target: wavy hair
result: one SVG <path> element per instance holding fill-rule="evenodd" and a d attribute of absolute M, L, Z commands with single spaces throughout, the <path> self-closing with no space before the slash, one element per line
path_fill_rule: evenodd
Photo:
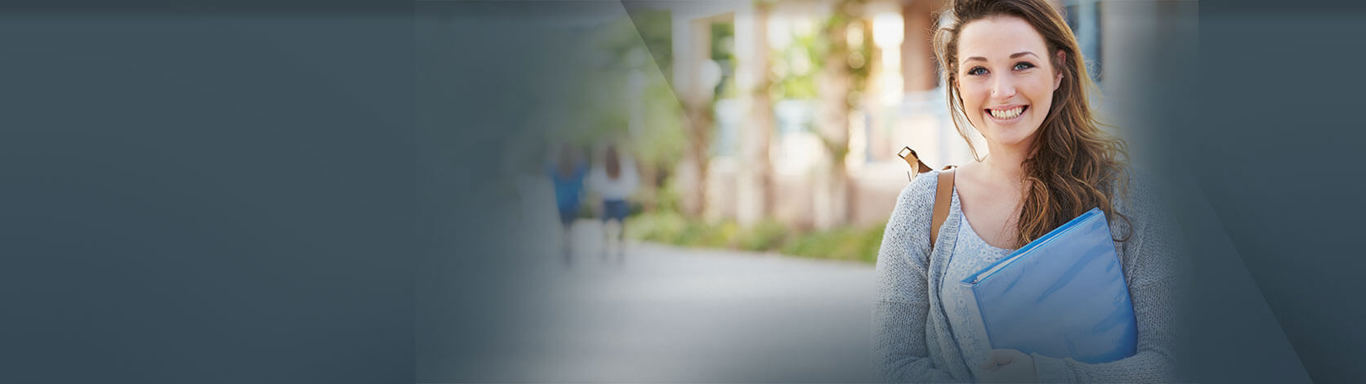
<path fill-rule="evenodd" d="M 1090 109 L 1087 92 L 1095 87 L 1087 73 L 1076 38 L 1059 12 L 1044 0 L 951 0 L 934 33 L 934 50 L 947 84 L 946 93 L 954 125 L 977 159 L 978 152 L 961 120 L 965 114 L 961 95 L 958 90 L 957 43 L 963 26 L 973 21 L 995 16 L 1012 16 L 1022 19 L 1032 26 L 1044 39 L 1053 68 L 1063 74 L 1060 86 L 1053 93 L 1051 107 L 1033 139 L 1031 152 L 1023 163 L 1025 191 L 1017 223 L 1019 245 L 1026 244 L 1094 207 L 1099 207 L 1111 221 L 1122 219 L 1128 225 L 1128 218 L 1113 210 L 1114 194 L 1128 191 L 1127 150 L 1124 142 L 1105 133 Z M 1115 241 L 1125 241 L 1130 237 L 1127 233 Z M 1058 51 L 1064 52 L 1060 62 L 1057 56 Z"/>

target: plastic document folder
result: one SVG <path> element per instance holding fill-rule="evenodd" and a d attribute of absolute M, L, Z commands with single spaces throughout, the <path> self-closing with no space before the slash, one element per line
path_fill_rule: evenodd
<path fill-rule="evenodd" d="M 1109 362 L 1133 355 L 1136 349 L 1136 323 L 1128 291 L 1104 212 L 1092 209 L 964 280 L 975 296 L 992 349 L 1012 349 L 1058 358 L 1069 358 L 1088 363 Z"/>

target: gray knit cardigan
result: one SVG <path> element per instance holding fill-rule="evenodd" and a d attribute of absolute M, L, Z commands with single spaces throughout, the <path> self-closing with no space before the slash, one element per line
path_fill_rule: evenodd
<path fill-rule="evenodd" d="M 929 230 L 939 172 L 932 172 L 918 176 L 902 190 L 885 230 L 876 265 L 878 283 L 873 312 L 874 348 L 885 379 L 895 382 L 971 382 L 973 378 L 951 334 L 939 293 L 939 284 L 954 248 L 962 215 L 956 198 L 931 253 Z M 1170 382 L 1175 380 L 1176 305 L 1173 296 L 1179 276 L 1179 263 L 1175 262 L 1174 226 L 1167 221 L 1150 189 L 1132 177 L 1127 195 L 1134 204 L 1127 205 L 1123 195 L 1115 201 L 1115 210 L 1129 217 L 1129 223 L 1112 219 L 1111 230 L 1117 237 L 1134 230 L 1127 241 L 1115 243 L 1129 289 L 1138 327 L 1137 353 L 1130 357 L 1108 363 L 1090 364 L 1032 354 L 1039 382 Z"/>

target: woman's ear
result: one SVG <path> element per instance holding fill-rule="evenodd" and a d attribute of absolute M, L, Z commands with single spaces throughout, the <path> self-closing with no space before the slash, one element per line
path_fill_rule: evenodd
<path fill-rule="evenodd" d="M 1056 91 L 1060 86 L 1064 73 L 1063 69 L 1066 63 L 1066 56 L 1063 50 L 1060 49 L 1056 52 L 1056 56 L 1054 61 L 1055 79 L 1054 90 Z"/>

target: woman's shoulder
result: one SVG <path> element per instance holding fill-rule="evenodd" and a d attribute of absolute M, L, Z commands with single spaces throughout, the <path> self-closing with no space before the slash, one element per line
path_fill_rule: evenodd
<path fill-rule="evenodd" d="M 912 265 L 911 263 L 889 264 L 891 260 L 914 261 L 923 268 L 925 260 L 924 253 L 929 250 L 929 231 L 936 190 L 938 185 L 939 171 L 932 171 L 915 176 L 912 181 L 902 188 L 892 213 L 888 220 L 884 233 L 883 242 L 879 250 L 879 269 L 885 269 L 893 265 Z M 923 257 L 911 257 L 912 254 L 919 254 Z"/>
<path fill-rule="evenodd" d="M 894 221 L 910 221 L 922 217 L 927 218 L 933 208 L 939 176 L 942 171 L 935 170 L 917 175 L 899 193 L 892 219 Z"/>

